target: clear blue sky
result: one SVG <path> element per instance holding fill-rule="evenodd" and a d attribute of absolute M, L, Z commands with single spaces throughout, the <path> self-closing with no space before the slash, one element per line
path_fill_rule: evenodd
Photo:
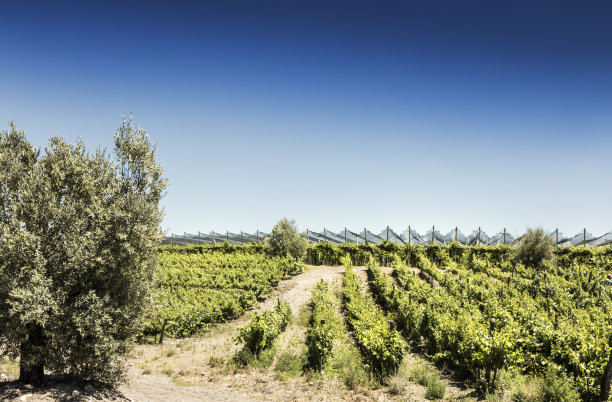
<path fill-rule="evenodd" d="M 1 1 L 0 123 L 4 129 L 12 119 L 41 148 L 49 136 L 60 135 L 72 141 L 81 135 L 89 146 L 109 145 L 123 114 L 132 113 L 159 145 L 158 155 L 170 182 L 163 204 L 167 213 L 163 227 L 175 233 L 205 231 L 268 231 L 281 217 L 295 218 L 301 229 L 344 228 L 381 230 L 388 225 L 400 232 L 410 225 L 422 233 L 433 225 L 446 232 L 458 225 L 466 233 L 479 226 L 492 235 L 505 227 L 514 234 L 536 225 L 573 235 L 584 227 L 597 236 L 612 229 L 611 151 L 612 147 L 612 1 L 467 1 L 230 1 L 65 2 Z"/>

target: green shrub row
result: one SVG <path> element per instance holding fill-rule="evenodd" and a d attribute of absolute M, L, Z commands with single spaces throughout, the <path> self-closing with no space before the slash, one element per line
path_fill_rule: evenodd
<path fill-rule="evenodd" d="M 335 313 L 335 304 L 333 295 L 328 291 L 328 282 L 322 281 L 316 284 L 312 292 L 311 306 L 312 312 L 309 323 L 307 333 L 306 343 L 308 351 L 308 358 L 309 366 L 317 370 L 322 370 L 331 357 L 333 348 L 338 341 L 341 335 L 341 324 Z"/>
<path fill-rule="evenodd" d="M 392 374 L 397 368 L 403 359 L 403 346 L 400 334 L 396 330 L 392 329 L 390 323 L 384 313 L 375 305 L 373 301 L 365 297 L 362 293 L 359 285 L 359 281 L 352 268 L 352 264 L 349 257 L 342 258 L 345 268 L 345 274 L 343 280 L 343 286 L 344 306 L 348 325 L 352 329 L 355 340 L 364 358 L 365 362 L 379 378 Z"/>
<path fill-rule="evenodd" d="M 275 339 L 283 332 L 291 320 L 291 310 L 290 305 L 286 302 L 280 302 L 272 309 L 255 314 L 247 325 L 241 328 L 237 341 L 245 343 L 245 347 L 253 353 L 253 355 L 257 356 L 264 350 L 270 347 Z"/>

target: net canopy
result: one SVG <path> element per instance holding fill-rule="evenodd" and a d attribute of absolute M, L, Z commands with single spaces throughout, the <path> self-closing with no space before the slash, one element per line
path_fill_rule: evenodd
<path fill-rule="evenodd" d="M 386 241 L 400 245 L 407 244 L 447 244 L 455 242 L 465 245 L 479 245 L 490 246 L 504 244 L 509 245 L 519 241 L 522 236 L 516 238 L 505 230 L 498 232 L 494 236 L 489 236 L 479 228 L 474 230 L 467 236 L 459 229 L 455 228 L 445 234 L 434 227 L 422 234 L 409 227 L 399 234 L 388 226 L 379 233 L 370 231 L 366 228 L 360 231 L 354 231 L 344 228 L 338 231 L 331 231 L 325 228 L 320 231 L 308 230 L 304 233 L 310 243 L 320 243 L 325 242 L 337 244 L 342 243 L 356 243 L 361 244 L 368 243 L 379 244 Z M 245 244 L 262 241 L 269 234 L 259 231 L 252 233 L 242 232 L 238 233 L 226 232 L 222 233 L 214 232 L 185 233 L 181 235 L 173 234 L 165 237 L 162 244 L 174 244 L 178 245 L 195 244 L 213 244 L 227 242 L 234 244 Z M 553 243 L 561 247 L 583 245 L 588 247 L 612 245 L 612 231 L 598 237 L 594 236 L 585 230 L 571 237 L 564 236 L 562 232 L 556 230 L 546 234 L 553 239 Z"/>

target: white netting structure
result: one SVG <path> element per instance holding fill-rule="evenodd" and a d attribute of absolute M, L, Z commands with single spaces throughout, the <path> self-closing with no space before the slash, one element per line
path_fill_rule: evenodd
<path fill-rule="evenodd" d="M 365 228 L 361 231 L 355 232 L 345 228 L 336 232 L 325 229 L 319 232 L 307 230 L 306 234 L 310 243 L 321 243 L 325 242 L 337 244 L 342 243 L 369 243 L 378 244 L 386 241 L 400 245 L 416 244 L 428 244 L 435 243 L 444 245 L 455 241 L 464 245 L 494 245 L 505 244 L 509 245 L 519 240 L 522 236 L 516 238 L 505 230 L 499 232 L 491 237 L 479 228 L 466 235 L 456 228 L 445 234 L 434 227 L 423 234 L 418 233 L 409 227 L 400 234 L 388 227 L 377 234 Z M 189 244 L 214 244 L 226 242 L 233 244 L 245 244 L 261 242 L 268 234 L 256 230 L 255 234 L 243 232 L 237 233 L 199 232 L 195 234 L 185 233 L 181 235 L 173 234 L 165 237 L 162 244 L 184 245 Z M 581 245 L 589 247 L 602 246 L 612 244 L 612 231 L 598 237 L 594 236 L 585 229 L 572 237 L 567 237 L 557 230 L 548 234 L 556 245 L 563 247 Z"/>

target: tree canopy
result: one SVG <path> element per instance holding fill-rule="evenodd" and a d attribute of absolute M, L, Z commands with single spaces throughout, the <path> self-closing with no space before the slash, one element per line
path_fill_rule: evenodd
<path fill-rule="evenodd" d="M 272 255 L 285 257 L 290 256 L 297 259 L 303 259 L 306 254 L 306 252 L 308 245 L 308 241 L 305 234 L 300 234 L 294 220 L 288 220 L 287 218 L 283 218 L 274 226 L 270 235 L 266 238 L 266 242 Z"/>
<path fill-rule="evenodd" d="M 44 370 L 72 375 L 77 378 L 112 383 L 122 380 L 124 371 L 121 357 L 127 350 L 130 340 L 138 330 L 148 301 L 157 259 L 157 247 L 163 235 L 160 226 L 163 215 L 158 206 L 167 182 L 162 176 L 163 169 L 156 161 L 156 149 L 143 129 L 132 125 L 131 119 L 124 118 L 114 137 L 114 157 L 99 149 L 90 154 L 81 140 L 72 145 L 57 137 L 51 138 L 43 152 L 33 147 L 14 124 L 0 134 L 0 353 L 20 358 L 20 380 L 38 385 L 43 379 Z"/>

